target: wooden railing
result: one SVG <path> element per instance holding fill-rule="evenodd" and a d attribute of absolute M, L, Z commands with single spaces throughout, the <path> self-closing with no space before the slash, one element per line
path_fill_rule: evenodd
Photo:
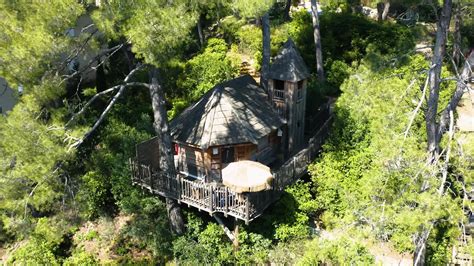
<path fill-rule="evenodd" d="M 155 171 L 146 165 L 140 164 L 137 161 L 130 159 L 130 164 L 132 175 L 132 183 L 150 191 L 151 193 L 174 199 L 181 203 L 209 212 L 211 215 L 217 212 L 223 213 L 225 216 L 229 215 L 242 220 L 247 223 L 261 215 L 266 208 L 278 199 L 286 187 L 294 182 L 306 173 L 307 167 L 312 161 L 318 153 L 327 134 L 332 120 L 331 116 L 323 125 L 320 129 L 309 141 L 307 147 L 303 149 L 283 164 L 274 174 L 273 182 L 270 189 L 258 192 L 246 193 L 238 193 L 220 184 L 207 183 L 197 180 L 191 180 L 180 174 L 175 177 L 171 177 L 164 173 L 159 171 Z"/>
<path fill-rule="evenodd" d="M 280 99 L 284 99 L 284 95 L 285 91 L 283 90 L 279 90 L 275 89 L 274 91 L 273 89 L 274 97 L 275 98 Z"/>

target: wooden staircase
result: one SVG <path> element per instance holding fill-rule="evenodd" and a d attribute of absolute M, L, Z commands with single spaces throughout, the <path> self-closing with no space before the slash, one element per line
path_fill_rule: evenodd
<path fill-rule="evenodd" d="M 256 71 L 255 69 L 249 61 L 245 59 L 244 58 L 241 64 L 240 69 L 239 75 L 245 75 L 247 74 L 252 76 L 257 82 L 258 84 L 260 81 L 260 72 Z"/>

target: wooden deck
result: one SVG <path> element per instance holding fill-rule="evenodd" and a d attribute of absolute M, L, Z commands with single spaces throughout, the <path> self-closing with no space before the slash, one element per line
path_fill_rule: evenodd
<path fill-rule="evenodd" d="M 248 223 L 261 215 L 268 206 L 279 199 L 285 188 L 307 173 L 307 167 L 314 159 L 319 152 L 333 119 L 330 116 L 314 136 L 309 140 L 306 146 L 279 167 L 274 173 L 274 178 L 271 189 L 259 192 L 245 193 L 237 193 L 218 183 L 207 183 L 197 180 L 191 180 L 181 174 L 176 177 L 171 177 L 162 172 L 152 170 L 150 166 L 137 163 L 135 160 L 130 159 L 130 164 L 132 176 L 132 184 L 139 186 L 149 191 L 154 194 L 175 199 L 181 204 L 185 204 L 196 208 L 201 211 L 205 211 L 212 215 L 216 213 L 223 213 L 226 218 L 228 215 L 242 220 Z"/>

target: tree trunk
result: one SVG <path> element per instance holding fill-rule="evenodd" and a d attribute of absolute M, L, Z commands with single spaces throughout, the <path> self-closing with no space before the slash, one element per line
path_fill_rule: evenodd
<path fill-rule="evenodd" d="M 263 15 L 262 20 L 262 46 L 263 53 L 262 55 L 261 82 L 260 82 L 263 88 L 264 88 L 266 92 L 268 88 L 268 75 L 270 64 L 270 48 L 271 44 L 270 35 L 270 25 L 269 16 L 268 12 Z"/>
<path fill-rule="evenodd" d="M 197 27 L 199 39 L 201 48 L 203 48 L 205 40 L 204 41 L 204 37 L 202 29 L 202 18 L 200 14 L 198 21 L 197 22 Z"/>
<path fill-rule="evenodd" d="M 440 119 L 438 130 L 438 142 L 440 142 L 441 137 L 446 131 L 448 127 L 450 116 L 448 115 L 452 112 L 454 112 L 460 101 L 464 93 L 469 85 L 469 80 L 471 80 L 473 76 L 474 58 L 474 52 L 471 52 L 466 59 L 464 66 L 458 78 L 456 90 L 445 108 L 440 115 Z"/>
<path fill-rule="evenodd" d="M 460 56 L 462 52 L 461 47 L 461 34 L 460 29 L 462 25 L 462 21 L 461 10 L 460 4 L 456 4 L 454 10 L 454 32 L 453 47 L 452 56 L 456 66 L 459 66 L 460 62 Z"/>
<path fill-rule="evenodd" d="M 438 109 L 439 92 L 441 71 L 443 59 L 446 51 L 446 40 L 451 16 L 452 4 L 452 0 L 444 0 L 443 8 L 438 22 L 434 52 L 428 76 L 430 92 L 427 104 L 427 109 L 425 113 L 427 136 L 428 159 L 429 163 L 434 163 L 439 153 L 439 137 L 438 126 L 436 121 Z M 432 223 L 429 228 L 424 228 L 421 233 L 416 242 L 415 250 L 413 258 L 415 266 L 424 265 L 425 263 L 426 244 L 431 231 Z M 444 195 L 444 190 L 440 188 L 440 196 Z"/>
<path fill-rule="evenodd" d="M 160 142 L 159 148 L 160 160 L 160 171 L 172 178 L 176 178 L 176 173 L 173 156 L 171 138 L 170 136 L 165 105 L 163 89 L 159 83 L 157 70 L 153 69 L 150 74 L 150 87 L 149 87 L 154 119 L 154 129 Z M 176 201 L 170 198 L 166 198 L 166 204 L 171 227 L 173 232 L 179 235 L 184 233 L 184 223 L 179 205 Z"/>
<path fill-rule="evenodd" d="M 437 116 L 438 108 L 439 92 L 441 71 L 443 59 L 446 51 L 446 41 L 450 21 L 452 4 L 452 0 L 445 0 L 444 3 L 442 12 L 438 22 L 434 52 L 429 73 L 429 96 L 427 105 L 427 109 L 425 113 L 427 136 L 429 158 L 429 162 L 434 162 L 439 150 L 438 134 L 438 128 L 436 120 Z"/>
<path fill-rule="evenodd" d="M 381 18 L 384 22 L 387 18 L 390 6 L 390 2 L 389 1 L 385 1 L 384 3 L 384 7 L 383 12 Z"/>
<path fill-rule="evenodd" d="M 378 1 L 376 8 L 377 6 L 377 10 L 378 20 L 379 22 L 383 21 L 382 16 L 383 18 L 384 4 L 385 3 L 379 2 Z"/>
<path fill-rule="evenodd" d="M 289 13 L 291 6 L 291 4 L 292 0 L 287 0 L 286 3 L 284 11 L 284 20 L 288 20 L 286 21 L 290 20 L 290 16 Z"/>
<path fill-rule="evenodd" d="M 386 20 L 387 18 L 390 6 L 390 2 L 388 1 L 384 1 L 383 3 L 381 2 L 377 3 L 377 7 L 378 21 L 380 22 Z"/>
<path fill-rule="evenodd" d="M 315 46 L 316 60 L 316 64 L 318 79 L 321 83 L 325 81 L 325 76 L 323 66 L 323 61 L 322 50 L 320 33 L 319 22 L 316 0 L 311 0 L 312 20 L 313 26 L 313 30 Z"/>

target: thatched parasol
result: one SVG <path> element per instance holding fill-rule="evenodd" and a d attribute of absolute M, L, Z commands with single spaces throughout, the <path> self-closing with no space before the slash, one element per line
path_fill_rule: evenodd
<path fill-rule="evenodd" d="M 231 163 L 226 167 L 222 170 L 222 174 L 223 184 L 228 187 L 234 191 L 239 193 L 246 192 L 256 192 L 264 190 L 270 188 L 270 183 L 273 178 L 270 168 L 260 163 L 253 161 L 249 161 L 245 160 Z"/>

